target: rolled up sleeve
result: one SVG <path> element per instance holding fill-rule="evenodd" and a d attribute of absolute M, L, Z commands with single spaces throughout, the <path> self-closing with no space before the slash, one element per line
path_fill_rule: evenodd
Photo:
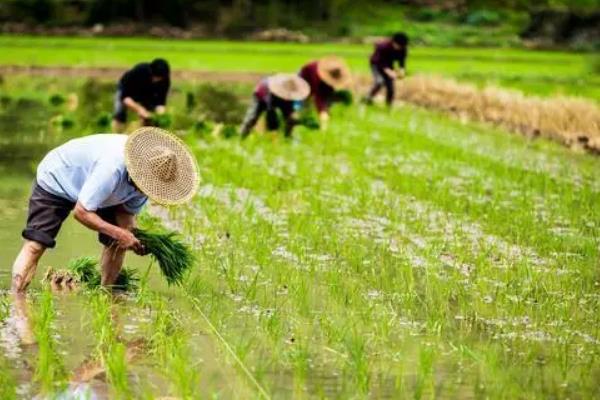
<path fill-rule="evenodd" d="M 147 202 L 147 197 L 142 195 L 140 195 L 132 198 L 127 201 L 123 204 L 123 208 L 129 213 L 134 215 L 139 213 Z"/>
<path fill-rule="evenodd" d="M 99 209 L 106 199 L 108 199 L 115 190 L 119 182 L 120 176 L 119 170 L 114 168 L 115 167 L 99 164 L 94 167 L 92 172 L 86 180 L 78 196 L 78 202 L 80 202 L 87 211 L 95 211 Z"/>

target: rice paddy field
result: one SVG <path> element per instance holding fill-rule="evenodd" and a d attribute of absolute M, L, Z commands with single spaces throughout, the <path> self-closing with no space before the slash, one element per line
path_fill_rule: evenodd
<path fill-rule="evenodd" d="M 4 74 L 0 103 L 0 219 L 5 223 L 0 233 L 0 399 L 59 398 L 359 399 L 364 398 L 590 399 L 600 397 L 600 264 L 599 158 L 543 139 L 532 139 L 483 124 L 473 123 L 405 104 L 391 110 L 360 105 L 334 107 L 330 128 L 324 132 L 298 128 L 292 141 L 275 134 L 255 134 L 245 141 L 203 130 L 207 119 L 201 95 L 205 82 L 175 81 L 171 97 L 172 129 L 189 144 L 198 160 L 203 182 L 191 204 L 173 210 L 151 205 L 140 219 L 142 227 L 163 226 L 180 231 L 193 250 L 197 261 L 182 287 L 168 286 L 150 259 L 129 255 L 125 265 L 138 271 L 138 290 L 113 296 L 98 290 L 53 293 L 40 282 L 47 266 L 63 267 L 73 258 L 99 254 L 95 235 L 70 219 L 59 236 L 57 249 L 45 255 L 27 297 L 9 294 L 10 266 L 20 246 L 19 236 L 26 214 L 26 201 L 36 165 L 47 150 L 73 137 L 107 131 L 105 115 L 111 111 L 114 82 L 82 77 L 33 77 L 23 74 Z M 125 66 L 162 49 L 178 68 L 266 72 L 277 67 L 289 71 L 317 54 L 341 51 L 360 72 L 368 47 L 266 45 L 261 53 L 251 53 L 252 45 L 204 43 L 190 54 L 192 43 L 128 40 L 125 52 L 116 39 L 101 53 L 98 46 L 108 46 L 108 39 L 49 39 L 0 37 L 2 65 Z M 546 96 L 568 90 L 593 99 L 598 87 L 571 84 L 586 76 L 585 55 L 504 50 L 414 49 L 414 68 L 440 68 L 473 57 L 473 71 L 484 83 L 502 76 L 554 77 L 543 86 Z M 242 106 L 248 101 L 252 83 L 219 84 Z M 547 71 L 515 59 L 549 59 Z M 232 64 L 229 49 L 236 49 L 245 63 Z"/>
<path fill-rule="evenodd" d="M 77 38 L 55 37 L 50 38 L 11 36 L 0 36 L 0 65 L 33 66 L 112 67 L 127 68 L 140 61 L 160 56 L 167 58 L 175 69 L 232 72 L 295 72 L 309 60 L 331 54 L 336 54 L 345 58 L 355 73 L 369 74 L 368 57 L 374 47 L 370 44 L 319 43 L 311 44 L 252 42 L 206 41 L 130 38 Z M 527 93 L 546 96 L 562 94 L 588 97 L 598 101 L 600 97 L 600 78 L 594 72 L 596 63 L 594 54 L 551 51 L 534 51 L 506 48 L 437 48 L 412 46 L 407 63 L 409 73 L 426 73 L 452 77 L 482 85 L 491 84 L 504 86 L 521 90 Z"/>

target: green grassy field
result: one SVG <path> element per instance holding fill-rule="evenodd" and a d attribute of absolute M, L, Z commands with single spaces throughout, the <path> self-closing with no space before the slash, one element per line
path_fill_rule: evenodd
<path fill-rule="evenodd" d="M 127 68 L 137 62 L 159 56 L 167 58 L 176 69 L 237 72 L 244 71 L 263 72 L 296 71 L 308 61 L 327 54 L 336 54 L 345 57 L 355 72 L 362 74 L 368 74 L 368 59 L 372 46 L 348 44 L 292 44 L 214 41 L 182 41 L 151 39 L 111 38 L 54 38 L 0 36 L 0 45 L 4 50 L 0 55 L 0 65 L 96 67 L 110 66 Z M 441 48 L 415 47 L 410 50 L 408 68 L 410 73 L 432 73 L 475 82 L 479 84 L 492 84 L 516 88 L 532 94 L 547 95 L 565 94 L 600 99 L 600 77 L 591 72 L 591 55 L 583 53 L 549 52 L 494 48 Z"/>
<path fill-rule="evenodd" d="M 36 286 L 22 311 L 6 293 L 0 294 L 0 333 L 6 339 L 0 348 L 0 397 L 9 399 L 87 390 L 109 398 L 338 398 L 597 398 L 600 394 L 599 272 L 600 214 L 597 206 L 599 158 L 577 153 L 545 140 L 533 140 L 479 124 L 462 123 L 444 115 L 407 106 L 393 111 L 359 106 L 335 107 L 331 127 L 325 132 L 298 129 L 292 142 L 275 135 L 254 135 L 244 142 L 200 133 L 192 127 L 202 109 L 185 109 L 186 92 L 197 93 L 196 83 L 179 83 L 172 94 L 174 129 L 189 143 L 198 159 L 202 176 L 200 192 L 189 206 L 170 210 L 150 209 L 166 225 L 181 231 L 194 247 L 198 262 L 183 288 L 167 288 L 154 267 L 137 292 L 113 301 L 97 291 L 53 296 Z M 11 96 L 0 108 L 2 145 L 45 146 L 97 131 L 96 116 L 111 104 L 112 83 L 19 77 L 5 81 Z M 28 152 L 26 162 L 3 166 L 2 215 L 6 225 L 0 275 L 7 286 L 10 261 L 17 248 L 31 171 L 40 155 Z M 96 248 L 94 235 L 71 222 L 55 253 L 48 255 L 56 267 L 73 255 Z M 80 107 L 69 115 L 65 105 L 49 106 L 51 94 L 78 92 Z M 21 334 L 27 320 L 38 346 L 12 345 L 17 332 Z M 148 260 L 131 257 L 128 262 L 145 275 Z M 71 128 L 55 124 L 56 114 L 74 119 Z M 99 369 L 105 378 L 79 382 Z M 241 95 L 250 87 L 233 87 Z"/>

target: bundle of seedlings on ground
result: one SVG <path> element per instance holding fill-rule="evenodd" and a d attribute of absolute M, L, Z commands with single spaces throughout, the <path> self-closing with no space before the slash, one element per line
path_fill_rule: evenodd
<path fill-rule="evenodd" d="M 89 287 L 96 287 L 101 285 L 101 277 L 98 268 L 98 264 L 97 260 L 91 257 L 80 257 L 70 261 L 67 266 L 67 270 L 72 274 L 77 281 L 85 284 Z"/>
<path fill-rule="evenodd" d="M 101 286 L 101 276 L 97 260 L 92 257 L 80 257 L 70 261 L 65 270 L 56 270 L 49 268 L 46 274 L 45 281 L 51 283 L 55 287 L 61 289 L 73 289 L 80 285 L 84 285 L 87 289 L 93 289 Z M 136 270 L 124 267 L 119 274 L 113 286 L 114 288 L 122 290 L 131 291 L 137 290 L 139 278 Z"/>
<path fill-rule="evenodd" d="M 154 258 L 158 263 L 161 270 L 169 285 L 181 283 L 185 273 L 190 269 L 194 261 L 194 257 L 191 250 L 178 236 L 176 232 L 163 232 L 157 231 L 153 232 L 141 229 L 137 229 L 133 232 L 146 249 Z"/>
<path fill-rule="evenodd" d="M 319 121 L 312 115 L 302 115 L 298 120 L 298 124 L 312 130 L 318 130 L 320 127 Z"/>
<path fill-rule="evenodd" d="M 136 291 L 138 288 L 138 284 L 140 279 L 137 270 L 126 267 L 123 267 L 113 285 L 113 289 L 114 288 L 127 291 Z"/>
<path fill-rule="evenodd" d="M 171 126 L 172 122 L 172 117 L 170 114 L 164 113 L 166 114 L 154 114 L 149 118 L 146 120 L 145 125 L 147 126 L 151 126 L 163 128 L 167 128 Z"/>
<path fill-rule="evenodd" d="M 112 119 L 112 115 L 110 113 L 106 112 L 101 112 L 97 117 L 95 121 L 95 125 L 99 128 L 108 128 L 111 124 Z"/>
<path fill-rule="evenodd" d="M 353 95 L 351 91 L 347 90 L 339 90 L 334 93 L 334 102 L 339 103 L 343 105 L 349 106 L 349 105 L 353 104 Z"/>

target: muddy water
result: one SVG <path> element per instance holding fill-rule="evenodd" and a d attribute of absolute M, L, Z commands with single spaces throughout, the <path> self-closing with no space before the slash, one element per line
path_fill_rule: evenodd
<path fill-rule="evenodd" d="M 0 232 L 0 238 L 4 244 L 0 257 L 0 295 L 5 295 L 10 302 L 11 314 L 0 326 L 0 356 L 5 358 L 16 381 L 19 398 L 29 399 L 36 396 L 36 385 L 32 384 L 38 352 L 32 330 L 31 303 L 35 302 L 41 286 L 40 281 L 47 266 L 62 266 L 75 257 L 98 254 L 100 250 L 95 234 L 79 224 L 71 217 L 66 221 L 57 240 L 57 248 L 47 252 L 42 259 L 27 299 L 29 307 L 21 306 L 6 292 L 10 283 L 10 268 L 14 257 L 21 245 L 20 232 L 26 219 L 27 199 L 31 178 L 24 176 L 18 180 L 23 189 L 0 199 L 1 208 L 0 215 L 5 227 Z M 65 398 L 81 398 L 108 399 L 112 396 L 105 372 L 95 356 L 97 339 L 93 336 L 91 326 L 92 312 L 87 295 L 78 293 L 58 294 L 54 297 L 56 310 L 56 339 L 58 350 L 71 381 L 64 394 Z M 193 360 L 198 361 L 202 385 L 199 391 L 207 396 L 218 393 L 228 398 L 234 398 L 246 384 L 235 385 L 237 372 L 229 365 L 224 364 L 216 344 L 203 323 L 177 291 L 167 289 L 154 269 L 150 276 L 150 285 L 153 290 L 160 291 L 173 307 L 181 313 L 190 336 L 189 345 Z M 151 393 L 157 397 L 170 394 L 170 385 L 164 376 L 164 372 L 143 347 L 137 350 L 128 364 L 128 381 L 134 393 Z M 151 311 L 138 305 L 132 297 L 118 300 L 114 315 L 120 337 L 129 350 L 131 345 L 148 339 L 148 324 L 151 318 Z M 126 261 L 127 265 L 144 272 L 148 265 L 148 259 L 130 254 Z"/>
<path fill-rule="evenodd" d="M 68 390 L 70 398 L 79 398 L 86 393 L 97 399 L 110 399 L 111 394 L 104 370 L 94 356 L 97 342 L 92 333 L 91 320 L 91 311 L 86 294 L 70 293 L 55 295 L 57 346 L 68 374 L 73 381 Z M 151 286 L 160 291 L 164 291 L 164 295 L 178 310 L 185 319 L 186 328 L 192 333 L 189 342 L 192 359 L 199 363 L 202 382 L 201 392 L 206 394 L 221 393 L 231 399 L 235 392 L 229 386 L 236 374 L 229 365 L 223 364 L 213 339 L 189 306 L 177 293 L 164 287 L 158 275 L 152 275 Z M 36 394 L 35 384 L 32 384 L 37 356 L 37 347 L 31 330 L 32 322 L 31 307 L 18 310 L 18 305 L 9 294 L 11 310 L 9 318 L 0 324 L 0 356 L 7 360 L 16 381 L 20 398 L 33 398 Z M 79 225 L 71 218 L 66 223 L 59 237 L 57 248 L 44 256 L 41 265 L 63 265 L 73 257 L 96 254 L 99 250 L 94 234 Z M 141 393 L 148 391 L 156 395 L 169 395 L 170 387 L 164 376 L 164 372 L 141 348 L 128 365 L 128 379 L 134 392 Z M 116 308 L 117 329 L 125 345 L 147 339 L 150 311 L 137 305 L 133 299 L 120 300 Z M 8 288 L 10 276 L 10 264 L 20 245 L 19 233 L 25 216 L 25 206 L 19 206 L 9 214 L 3 211 L 3 221 L 7 222 L 7 228 L 0 231 L 5 246 L 2 253 L 1 286 L 3 293 Z M 43 268 L 39 268 L 27 301 L 31 304 L 38 297 Z M 130 255 L 127 264 L 144 271 L 147 266 L 147 259 Z M 26 201 L 24 196 L 10 200 L 15 204 Z"/>

